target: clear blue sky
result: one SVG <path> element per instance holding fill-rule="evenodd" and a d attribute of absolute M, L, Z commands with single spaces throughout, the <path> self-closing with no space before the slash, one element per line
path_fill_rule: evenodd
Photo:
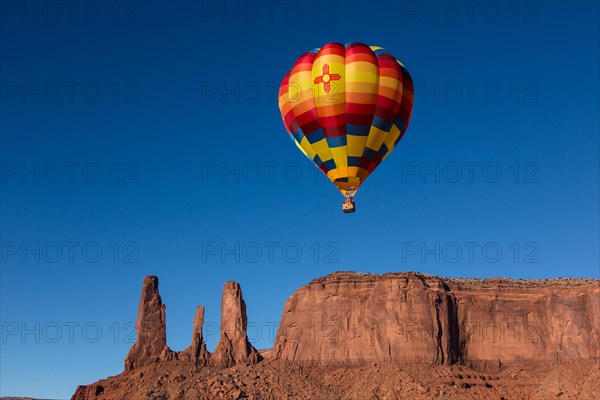
<path fill-rule="evenodd" d="M 169 346 L 178 351 L 189 345 L 195 305 L 205 304 L 207 331 L 219 322 L 221 285 L 228 280 L 240 281 L 246 299 L 253 343 L 260 348 L 271 347 L 270 326 L 278 321 L 286 298 L 311 279 L 338 270 L 375 272 L 414 270 L 442 276 L 538 278 L 599 276 L 599 8 L 597 2 L 489 2 L 471 8 L 459 2 L 287 2 L 274 6 L 267 2 L 141 2 L 78 4 L 6 1 L 1 7 L 1 97 L 2 219 L 1 312 L 2 327 L 0 395 L 68 398 L 77 386 L 120 373 L 131 340 L 143 276 L 157 274 L 167 311 Z M 413 118 L 403 141 L 359 190 L 355 215 L 340 212 L 341 195 L 323 180 L 288 138 L 275 100 L 279 81 L 301 53 L 332 41 L 359 41 L 384 47 L 405 64 L 417 85 Z M 219 336 L 206 331 L 209 350 L 214 348 Z"/>

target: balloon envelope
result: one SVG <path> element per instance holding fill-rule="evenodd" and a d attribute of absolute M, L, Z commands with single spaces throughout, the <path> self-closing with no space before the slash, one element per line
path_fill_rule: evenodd
<path fill-rule="evenodd" d="M 354 42 L 349 44 L 329 43 L 321 48 L 304 53 L 284 77 L 279 90 L 279 106 L 286 129 L 300 150 L 316 164 L 337 187 L 343 195 L 353 196 L 361 185 L 373 171 L 392 151 L 407 129 L 411 117 L 414 94 L 413 84 L 409 73 L 395 57 L 382 48 Z"/>

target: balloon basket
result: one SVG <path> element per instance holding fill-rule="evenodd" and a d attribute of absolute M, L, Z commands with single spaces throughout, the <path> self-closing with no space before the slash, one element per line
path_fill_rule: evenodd
<path fill-rule="evenodd" d="M 348 197 L 342 204 L 342 211 L 345 213 L 352 213 L 356 211 L 355 206 L 355 204 L 351 197 Z"/>

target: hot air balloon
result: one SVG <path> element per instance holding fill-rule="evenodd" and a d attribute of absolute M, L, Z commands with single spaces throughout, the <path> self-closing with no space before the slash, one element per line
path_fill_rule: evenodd
<path fill-rule="evenodd" d="M 324 173 L 345 197 L 342 207 L 343 212 L 355 212 L 353 197 L 366 179 L 390 153 L 405 133 L 411 117 L 414 94 L 413 83 L 407 70 L 392 54 L 380 47 L 353 42 L 347 44 L 331 43 L 303 54 L 295 63 L 292 69 L 285 74 L 279 89 L 279 106 L 285 127 L 298 148 Z"/>

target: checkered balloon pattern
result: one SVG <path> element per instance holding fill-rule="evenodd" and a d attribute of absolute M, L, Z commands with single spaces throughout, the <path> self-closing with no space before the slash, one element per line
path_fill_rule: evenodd
<path fill-rule="evenodd" d="M 329 43 L 321 48 L 304 53 L 285 75 L 279 89 L 279 106 L 286 129 L 298 147 L 337 187 L 343 195 L 353 196 L 360 186 L 373 171 L 390 153 L 405 133 L 411 117 L 414 94 L 413 84 L 409 73 L 393 55 L 379 47 L 353 42 L 345 45 L 338 43 Z"/>

